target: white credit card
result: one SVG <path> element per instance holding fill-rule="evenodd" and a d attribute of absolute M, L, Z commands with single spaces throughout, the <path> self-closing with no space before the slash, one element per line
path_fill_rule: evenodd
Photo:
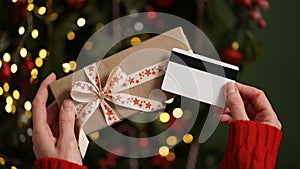
<path fill-rule="evenodd" d="M 224 108 L 225 106 L 225 100 L 224 85 L 228 82 L 234 82 L 238 74 L 239 68 L 236 66 L 193 53 L 192 51 L 187 51 L 176 48 L 172 50 L 171 56 L 169 61 L 161 88 L 165 91 L 210 104 L 213 105 Z"/>

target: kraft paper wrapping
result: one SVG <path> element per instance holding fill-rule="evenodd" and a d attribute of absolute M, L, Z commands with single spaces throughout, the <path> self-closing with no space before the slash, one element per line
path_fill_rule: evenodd
<path fill-rule="evenodd" d="M 109 75 L 113 68 L 117 66 L 121 67 L 125 73 L 129 74 L 137 71 L 145 67 L 147 67 L 159 62 L 169 59 L 171 52 L 173 48 L 179 48 L 185 50 L 191 50 L 188 41 L 183 32 L 182 28 L 179 27 L 147 40 L 138 45 L 129 48 L 106 58 L 97 63 L 102 86 L 104 86 Z M 70 92 L 72 87 L 72 83 L 76 81 L 88 81 L 82 69 L 81 69 L 50 84 L 50 88 L 59 107 L 63 100 L 70 97 Z M 126 92 L 141 97 L 148 98 L 152 91 L 156 89 L 160 89 L 162 84 L 163 76 L 162 76 L 132 88 Z M 106 121 L 101 113 L 100 109 L 97 109 L 89 119 L 84 126 L 81 126 L 87 135 L 93 132 L 107 127 Z M 118 106 L 117 107 L 110 103 L 113 109 L 119 114 L 122 120 L 139 112 L 136 110 L 125 108 Z M 166 97 L 164 98 L 152 96 L 151 99 L 159 101 L 166 101 L 163 99 L 169 99 L 175 96 L 165 92 Z"/>

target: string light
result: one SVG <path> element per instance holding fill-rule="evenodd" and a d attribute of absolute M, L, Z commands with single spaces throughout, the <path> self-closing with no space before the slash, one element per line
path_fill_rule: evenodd
<path fill-rule="evenodd" d="M 172 113 L 175 118 L 181 118 L 183 114 L 183 112 L 181 108 L 175 108 Z"/>
<path fill-rule="evenodd" d="M 193 140 L 193 136 L 190 134 L 185 134 L 183 137 L 183 141 L 187 144 L 191 143 Z"/>
<path fill-rule="evenodd" d="M 164 102 L 167 104 L 171 104 L 174 100 L 174 98 L 172 98 L 170 99 Z"/>
<path fill-rule="evenodd" d="M 53 21 L 57 19 L 58 18 L 58 14 L 56 13 L 51 13 L 50 16 L 50 21 Z"/>
<path fill-rule="evenodd" d="M 138 37 L 133 37 L 131 40 L 131 45 L 133 46 L 137 45 L 141 43 L 141 39 Z"/>
<path fill-rule="evenodd" d="M 80 27 L 82 27 L 86 24 L 86 20 L 83 18 L 79 18 L 77 21 L 77 25 Z"/>
<path fill-rule="evenodd" d="M 16 73 L 18 69 L 17 65 L 16 64 L 12 64 L 10 69 L 12 73 Z"/>
<path fill-rule="evenodd" d="M 170 120 L 170 115 L 168 113 L 164 112 L 162 112 L 161 114 L 160 112 L 159 119 L 161 122 L 166 123 Z"/>
<path fill-rule="evenodd" d="M 11 113 L 14 114 L 15 114 L 16 110 L 16 107 L 13 103 L 11 106 Z"/>
<path fill-rule="evenodd" d="M 6 104 L 5 109 L 5 110 L 7 113 L 11 113 L 12 111 L 12 106 L 8 104 Z"/>
<path fill-rule="evenodd" d="M 166 157 L 167 160 L 170 161 L 174 161 L 176 157 L 174 152 L 169 152 L 167 156 Z"/>
<path fill-rule="evenodd" d="M 15 100 L 19 100 L 20 98 L 20 94 L 18 90 L 14 90 L 13 93 L 13 97 Z"/>
<path fill-rule="evenodd" d="M 13 166 L 11 166 L 11 169 L 17 169 L 17 167 Z"/>
<path fill-rule="evenodd" d="M 35 65 L 38 67 L 42 67 L 43 63 L 43 62 L 42 58 L 38 57 L 35 59 Z"/>
<path fill-rule="evenodd" d="M 6 81 L 3 86 L 4 92 L 8 92 L 10 87 L 8 83 Z"/>
<path fill-rule="evenodd" d="M 31 10 L 32 12 L 34 8 L 34 4 L 33 3 L 29 3 L 27 7 L 27 11 L 31 12 Z"/>
<path fill-rule="evenodd" d="M 192 111 L 190 110 L 185 110 L 183 114 L 183 119 L 186 120 L 190 119 L 192 116 Z"/>
<path fill-rule="evenodd" d="M 26 57 L 28 53 L 26 48 L 22 47 L 20 50 L 20 55 L 23 59 L 24 58 Z"/>
<path fill-rule="evenodd" d="M 39 57 L 43 59 L 45 59 L 47 56 L 47 51 L 44 49 L 40 49 L 39 53 Z"/>
<path fill-rule="evenodd" d="M 8 53 L 4 53 L 3 57 L 3 61 L 8 62 L 12 61 L 11 60 L 11 55 Z"/>
<path fill-rule="evenodd" d="M 5 159 L 2 157 L 0 157 L 0 163 L 1 165 L 5 165 Z"/>
<path fill-rule="evenodd" d="M 161 146 L 159 149 L 159 154 L 162 156 L 167 156 L 169 153 L 169 148 L 166 146 Z"/>
<path fill-rule="evenodd" d="M 25 29 L 22 25 L 21 27 L 19 27 L 18 31 L 19 35 L 23 35 L 25 33 Z"/>
<path fill-rule="evenodd" d="M 2 61 L 0 59 L 0 69 L 2 66 Z"/>
<path fill-rule="evenodd" d="M 93 45 L 93 43 L 89 41 L 87 41 L 84 45 L 85 50 L 89 50 L 92 49 Z"/>
<path fill-rule="evenodd" d="M 25 110 L 30 111 L 32 107 L 31 102 L 30 101 L 26 101 L 24 104 L 24 106 Z"/>
<path fill-rule="evenodd" d="M 31 70 L 31 77 L 34 79 L 36 79 L 38 75 L 38 72 L 37 68 L 35 68 Z"/>
<path fill-rule="evenodd" d="M 12 0 L 13 3 L 16 3 L 18 1 L 16 0 Z"/>
<path fill-rule="evenodd" d="M 11 96 L 9 96 L 6 98 L 6 102 L 8 105 L 12 105 L 13 104 L 13 100 Z"/>
<path fill-rule="evenodd" d="M 62 66 L 64 72 L 66 73 L 70 72 L 70 64 L 68 63 L 63 63 Z"/>
<path fill-rule="evenodd" d="M 2 87 L 0 87 L 0 96 L 2 96 L 4 92 Z"/>
<path fill-rule="evenodd" d="M 70 66 L 70 70 L 73 71 L 75 70 L 77 65 L 75 61 L 70 61 L 69 64 Z"/>
<path fill-rule="evenodd" d="M 99 132 L 97 131 L 95 132 L 91 134 L 90 133 L 90 138 L 93 140 L 97 140 L 99 137 Z"/>
<path fill-rule="evenodd" d="M 176 136 L 170 136 L 166 139 L 166 143 L 170 146 L 173 146 L 177 144 L 177 140 Z"/>
<path fill-rule="evenodd" d="M 25 117 L 29 119 L 32 117 L 32 112 L 28 110 L 26 110 L 25 113 Z"/>
<path fill-rule="evenodd" d="M 46 12 L 46 7 L 42 6 L 43 7 L 39 7 L 38 12 L 39 15 L 44 15 Z"/>
<path fill-rule="evenodd" d="M 232 49 L 236 51 L 239 49 L 239 43 L 236 41 L 235 40 L 232 44 Z"/>
<path fill-rule="evenodd" d="M 104 25 L 101 23 L 97 23 L 96 26 L 96 30 L 97 30 L 101 29 Z"/>
<path fill-rule="evenodd" d="M 31 33 L 32 38 L 35 39 L 38 37 L 39 33 L 37 29 L 33 29 Z"/>
<path fill-rule="evenodd" d="M 69 31 L 71 32 L 68 32 L 67 37 L 68 40 L 73 40 L 75 37 L 75 33 L 73 31 Z"/>

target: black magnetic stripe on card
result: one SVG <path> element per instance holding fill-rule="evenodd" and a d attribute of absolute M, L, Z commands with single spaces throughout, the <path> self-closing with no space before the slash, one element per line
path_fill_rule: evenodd
<path fill-rule="evenodd" d="M 207 72 L 213 74 L 223 77 L 225 76 L 225 77 L 229 79 L 236 80 L 238 73 L 238 71 L 227 67 L 209 62 L 199 59 L 180 53 L 174 51 L 173 50 L 170 59 L 170 61 L 196 69 Z"/>

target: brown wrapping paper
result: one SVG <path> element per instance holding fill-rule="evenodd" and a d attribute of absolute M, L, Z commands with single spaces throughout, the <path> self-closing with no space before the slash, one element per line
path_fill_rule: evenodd
<path fill-rule="evenodd" d="M 119 66 L 128 74 L 135 72 L 141 69 L 159 62 L 165 60 L 169 59 L 171 51 L 174 47 L 186 50 L 190 50 L 189 44 L 184 34 L 182 29 L 179 27 L 145 41 L 140 44 L 122 51 L 102 60 L 98 62 L 99 68 L 100 77 L 102 86 L 104 86 L 109 74 L 115 66 Z M 88 81 L 84 74 L 83 69 L 77 71 L 72 74 L 62 78 L 50 84 L 50 88 L 59 106 L 64 99 L 70 97 L 70 91 L 72 86 L 72 82 L 78 81 L 79 80 L 84 81 Z M 149 98 L 149 94 L 155 89 L 160 89 L 162 84 L 163 76 L 162 76 L 155 79 L 142 84 L 130 89 L 127 92 L 133 95 L 140 96 L 140 97 Z M 86 124 L 82 126 L 86 134 L 89 134 L 95 131 L 105 128 L 107 125 L 105 119 L 98 108 L 89 119 Z M 110 104 L 119 115 L 123 119 L 139 112 L 132 109 L 125 108 L 119 107 L 121 106 L 115 107 L 111 102 Z M 155 98 L 155 96 L 150 98 L 152 99 L 162 101 L 166 101 L 161 98 Z M 169 95 L 171 94 L 166 93 L 166 100 L 174 96 Z"/>

